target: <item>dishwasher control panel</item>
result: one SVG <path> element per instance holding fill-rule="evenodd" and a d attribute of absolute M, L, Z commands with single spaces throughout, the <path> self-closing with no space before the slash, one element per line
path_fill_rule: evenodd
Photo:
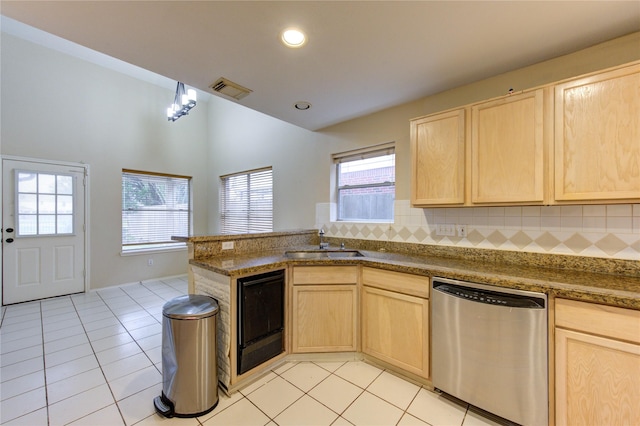
<path fill-rule="evenodd" d="M 460 284 L 447 282 L 438 281 L 434 278 L 433 285 L 433 290 L 437 291 L 460 298 L 469 300 L 480 303 L 510 307 L 534 309 L 546 309 L 546 299 L 526 294 L 516 294 L 508 292 L 468 287 Z"/>

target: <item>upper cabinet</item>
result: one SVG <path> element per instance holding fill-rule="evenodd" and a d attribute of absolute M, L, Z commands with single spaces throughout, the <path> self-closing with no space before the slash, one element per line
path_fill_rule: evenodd
<path fill-rule="evenodd" d="M 640 62 L 629 65 L 519 93 L 412 120 L 410 124 L 412 164 L 412 204 L 419 207 L 457 205 L 462 206 L 497 205 L 531 205 L 593 203 L 640 202 Z"/>
<path fill-rule="evenodd" d="M 545 111 L 545 91 L 540 89 L 528 92 L 520 93 L 417 119 L 411 121 L 412 182 L 412 205 L 418 206 L 534 204 L 544 204 Z"/>
<path fill-rule="evenodd" d="M 471 169 L 471 202 L 475 204 L 496 203 L 527 203 L 540 204 L 544 201 L 543 186 L 543 157 L 544 153 L 543 140 L 543 89 L 522 93 L 472 106 Z"/>
<path fill-rule="evenodd" d="M 411 141 L 412 175 L 412 204 L 417 205 L 452 205 L 464 203 L 465 179 L 465 109 L 460 109 L 413 120 L 410 125 Z"/>
<path fill-rule="evenodd" d="M 555 86 L 555 199 L 559 202 L 584 201 L 622 201 L 627 202 L 640 199 L 640 63 L 632 66 L 569 81 Z"/>

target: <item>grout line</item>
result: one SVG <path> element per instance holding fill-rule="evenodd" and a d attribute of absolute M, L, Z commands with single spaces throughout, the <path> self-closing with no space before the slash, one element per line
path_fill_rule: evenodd
<path fill-rule="evenodd" d="M 108 381 L 105 375 L 101 365 L 97 356 L 95 350 L 91 341 L 89 338 L 87 330 L 84 323 L 81 318 L 76 304 L 71 297 L 71 302 L 77 315 L 83 329 L 88 342 L 91 348 L 94 357 L 102 374 L 108 389 L 117 408 L 115 396 L 114 396 Z M 107 407 L 112 404 L 110 404 L 105 407 L 102 407 L 97 410 L 87 414 L 83 416 L 72 420 L 72 422 L 79 420 L 95 413 Z M 94 389 L 103 385 L 104 384 L 99 385 L 89 389 Z M 124 418 L 120 412 L 124 424 Z M 68 397 L 67 399 L 72 397 Z M 72 396 L 78 396 L 77 395 Z"/>
<path fill-rule="evenodd" d="M 60 297 L 58 300 L 68 300 L 69 304 L 63 304 L 63 306 L 56 307 L 46 310 L 42 305 L 41 301 L 34 301 L 38 304 L 37 311 L 40 328 L 39 334 L 34 334 L 34 336 L 39 335 L 40 339 L 42 362 L 42 369 L 35 372 L 42 372 L 44 380 L 45 403 L 45 407 L 38 408 L 22 415 L 13 420 L 19 419 L 19 418 L 33 413 L 44 408 L 46 409 L 47 425 L 50 424 L 48 385 L 46 370 L 47 366 L 46 363 L 45 342 L 45 322 L 51 318 L 46 318 L 45 311 L 52 311 L 58 309 L 71 308 L 69 312 L 63 312 L 58 315 L 52 316 L 67 315 L 73 312 L 75 316 L 74 320 L 77 319 L 82 327 L 82 331 L 90 346 L 91 350 L 105 381 L 104 383 L 90 389 L 94 389 L 105 384 L 106 384 L 113 398 L 113 403 L 118 410 L 124 424 L 126 424 L 124 416 L 112 391 L 101 364 L 98 359 L 93 343 L 89 337 L 88 332 L 85 325 L 93 321 L 83 321 L 85 317 L 80 315 L 80 310 L 85 314 L 95 308 L 105 307 L 124 329 L 136 344 L 141 351 L 147 358 L 153 367 L 162 374 L 159 370 L 157 366 L 138 342 L 124 325 L 107 301 L 111 298 L 105 298 L 96 290 L 96 297 L 95 301 L 101 301 L 102 306 L 93 306 L 87 309 L 82 309 L 78 302 L 73 299 L 72 295 Z M 121 289 L 123 296 L 126 296 L 133 301 L 138 308 L 146 314 L 152 317 L 156 322 L 162 324 L 158 320 L 155 315 L 150 312 L 147 308 L 141 305 L 129 294 L 125 291 Z M 9 309 L 3 306 L 0 318 L 0 324 L 4 325 L 7 313 Z M 149 292 L 166 302 L 167 298 L 156 293 L 150 288 L 143 286 Z M 101 407 L 100 409 L 73 420 L 74 421 L 84 418 L 112 405 L 110 404 L 105 407 Z M 81 333 L 46 342 L 48 344 L 63 339 L 83 335 Z M 173 291 L 180 292 L 180 290 L 159 280 L 165 286 Z M 81 344 L 62 349 L 52 352 L 53 353 L 83 345 L 84 343 Z M 84 373 L 84 372 L 67 377 L 61 380 L 66 380 Z M 55 402 L 57 403 L 69 398 L 74 397 L 80 394 L 79 393 Z M 199 425 L 203 424 L 197 419 Z M 28 348 L 22 348 L 17 350 L 23 350 Z M 53 332 L 60 330 L 49 330 Z M 29 315 L 35 314 L 37 312 L 34 312 Z M 87 303 L 93 303 L 93 300 Z M 147 336 L 143 338 L 151 337 L 152 336 Z M 73 363 L 74 360 L 68 361 Z M 54 300 L 53 299 L 45 299 L 47 300 Z M 139 420 L 143 421 L 144 419 Z"/>
<path fill-rule="evenodd" d="M 45 404 L 47 421 L 47 425 L 51 424 L 50 423 L 49 412 L 49 399 L 47 383 L 48 383 L 46 371 L 45 341 L 44 340 L 44 319 L 42 313 L 43 309 L 42 308 L 42 304 L 43 303 L 39 302 L 40 312 L 40 316 L 41 324 L 40 323 L 42 343 L 41 345 L 42 349 L 42 367 L 43 367 L 42 371 L 44 383 Z"/>
<path fill-rule="evenodd" d="M 324 378 L 314 385 L 307 391 L 301 389 L 293 383 L 286 379 L 283 375 L 290 371 L 292 369 L 301 364 L 301 362 L 295 362 L 287 361 L 291 363 L 291 366 L 279 374 L 273 368 L 269 371 L 274 373 L 274 378 L 279 377 L 289 384 L 302 391 L 302 395 L 274 416 L 273 418 L 268 415 L 255 404 L 246 396 L 240 392 L 240 398 L 232 404 L 228 406 L 223 410 L 217 412 L 207 419 L 207 422 L 218 414 L 245 398 L 271 421 L 275 422 L 274 418 L 281 414 L 292 406 L 300 401 L 300 399 L 307 395 L 315 401 L 337 415 L 337 418 L 333 422 L 342 421 L 350 423 L 343 415 L 365 392 L 372 394 L 368 389 L 388 370 L 377 368 L 381 371 L 363 388 L 337 374 L 341 367 L 352 361 L 341 362 L 339 366 L 332 371 L 312 361 L 308 362 L 318 367 L 324 372 L 328 373 Z M 356 397 L 349 403 L 341 413 L 337 413 L 332 409 L 310 395 L 310 392 L 333 375 L 357 387 L 360 391 Z M 71 303 L 75 310 L 76 314 L 79 318 L 85 334 L 85 336 L 88 340 L 94 356 L 98 362 L 98 365 L 103 375 L 106 385 L 108 386 L 117 409 L 124 424 L 126 424 L 125 418 L 120 406 L 116 400 L 108 380 L 104 374 L 103 366 L 102 366 L 97 358 L 97 353 L 94 348 L 93 343 L 88 337 L 88 334 L 85 327 L 85 324 L 79 316 L 79 309 L 81 305 L 77 302 L 71 299 Z M 113 309 L 108 302 L 109 298 L 104 298 L 99 294 L 97 294 L 98 298 L 116 319 L 119 324 L 124 327 L 124 329 L 149 360 L 154 367 L 158 370 L 160 370 L 156 364 L 152 362 L 152 361 L 148 354 L 141 347 L 137 339 L 135 339 L 124 325 L 120 318 L 114 313 Z M 47 383 L 46 378 L 46 369 L 44 353 L 44 323 L 47 319 L 42 316 L 43 309 L 40 303 L 40 315 L 43 363 L 43 374 L 45 374 L 45 390 L 47 414 L 47 421 L 49 424 L 49 404 L 48 395 L 46 392 Z M 417 385 L 418 390 L 409 403 L 406 409 L 403 409 L 388 401 L 384 398 L 373 394 L 374 395 L 402 411 L 399 422 L 403 419 L 405 415 L 409 414 L 407 410 L 414 402 L 422 389 L 430 391 L 423 386 Z M 129 298 L 145 312 L 153 317 L 153 315 L 144 307 L 135 301 L 134 296 L 133 296 L 122 290 Z M 465 415 L 463 418 L 463 424 L 469 412 L 469 405 L 467 404 Z M 148 416 L 142 419 L 136 420 L 136 424 L 149 418 L 150 416 Z M 198 425 L 202 425 L 206 422 L 196 419 Z M 89 413 L 82 417 L 81 418 L 94 414 L 95 412 Z M 269 383 L 270 382 L 265 382 L 261 387 Z M 2 314 L 6 316 L 6 309 Z M 135 394 L 126 397 L 128 398 L 135 395 Z M 105 407 L 103 407 L 96 411 L 104 409 Z M 155 417 L 155 413 L 154 413 L 150 415 Z M 282 369 L 282 365 L 278 367 Z M 149 336 L 142 338 L 143 339 L 149 337 Z M 111 404 L 107 405 L 108 408 Z M 146 290 L 153 291 L 148 289 Z"/>

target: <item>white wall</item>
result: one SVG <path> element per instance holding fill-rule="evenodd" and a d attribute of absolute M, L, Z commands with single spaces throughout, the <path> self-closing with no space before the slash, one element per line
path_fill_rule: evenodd
<path fill-rule="evenodd" d="M 274 230 L 286 230 L 312 227 L 316 221 L 315 205 L 318 200 L 318 196 L 326 187 L 327 165 L 330 160 L 328 146 L 322 135 L 301 128 L 244 107 L 224 99 L 212 97 L 209 102 L 209 125 L 210 147 L 209 153 L 210 181 L 209 204 L 210 202 L 209 232 L 214 234 L 219 232 L 219 177 L 228 174 L 272 166 L 274 182 Z"/>
<path fill-rule="evenodd" d="M 434 220 L 475 220 L 480 229 L 476 239 L 490 241 L 496 230 L 509 240 L 520 235 L 514 227 L 505 231 L 505 224 L 515 221 L 513 211 L 411 209 L 408 203 L 410 191 L 409 120 L 415 117 L 502 94 L 510 87 L 521 89 L 627 62 L 640 58 L 640 32 L 586 50 L 425 98 L 315 132 L 305 130 L 217 97 L 202 98 L 190 115 L 172 123 L 166 120 L 163 111 L 173 97 L 173 92 L 3 33 L 1 43 L 1 154 L 90 164 L 91 208 L 90 283 L 93 288 L 182 273 L 186 271 L 187 253 L 154 254 L 154 267 L 147 267 L 148 256 L 121 257 L 121 169 L 126 168 L 194 176 L 194 234 L 218 234 L 218 180 L 221 175 L 269 166 L 273 167 L 275 184 L 274 229 L 283 230 L 328 225 L 329 235 L 340 237 L 367 238 L 376 235 L 383 239 L 434 244 L 457 244 L 461 242 L 418 238 L 429 233 Z M 383 231 L 365 227 L 344 227 L 329 222 L 331 153 L 391 141 L 397 142 L 397 222 Z M 566 216 L 572 218 L 571 234 L 552 234 L 554 238 L 567 238 L 585 245 L 584 241 L 599 237 L 609 219 L 607 211 L 565 209 Z M 619 209 L 612 209 L 612 221 L 620 232 L 613 236 L 631 247 L 640 244 L 640 205 L 622 209 L 631 213 L 618 222 Z M 545 226 L 563 223 L 563 212 L 553 210 L 554 221 L 546 222 L 540 210 L 538 232 Z M 550 253 L 564 253 L 566 246 L 547 247 Z M 515 243 L 508 249 L 525 250 L 530 248 Z M 534 214 L 529 210 L 519 213 L 522 228 L 522 218 Z M 502 222 L 493 219 L 498 212 L 503 218 Z M 574 226 L 579 215 L 581 227 Z M 613 251 L 604 255 L 618 257 Z"/>
<path fill-rule="evenodd" d="M 90 287 L 94 288 L 186 273 L 187 257 L 186 251 L 151 255 L 121 256 L 121 172 L 122 168 L 193 176 L 195 233 L 206 233 L 208 216 L 207 190 L 207 133 L 208 103 L 201 100 L 188 116 L 173 123 L 166 120 L 166 108 L 173 99 L 174 92 L 3 33 L 1 43 L 1 100 L 2 104 L 1 155 L 86 163 L 90 165 Z M 148 257 L 154 257 L 154 266 L 147 266 Z"/>
<path fill-rule="evenodd" d="M 395 140 L 397 144 L 395 221 L 393 225 L 383 224 L 359 224 L 355 226 L 346 226 L 331 221 L 332 200 L 328 198 L 329 178 L 325 173 L 325 189 L 317 206 L 318 216 L 316 227 L 323 226 L 330 236 L 341 238 L 355 238 L 442 245 L 575 255 L 636 260 L 640 259 L 640 204 L 581 206 L 514 207 L 421 209 L 410 207 L 409 119 L 506 94 L 509 89 L 522 90 L 622 64 L 640 59 L 640 32 L 638 32 L 564 56 L 443 92 L 373 114 L 336 125 L 320 131 L 334 145 L 369 145 L 377 141 Z M 436 224 L 467 224 L 468 238 L 449 238 L 435 235 Z"/>
<path fill-rule="evenodd" d="M 219 99 L 212 100 L 209 119 L 211 146 L 209 163 L 211 168 L 209 232 L 217 233 L 217 180 L 219 175 L 273 165 L 275 178 L 275 229 L 287 229 L 299 227 L 324 227 L 329 236 L 457 246 L 569 254 L 628 259 L 640 259 L 640 205 L 541 207 L 438 209 L 413 209 L 409 204 L 410 190 L 409 119 L 481 100 L 503 95 L 511 88 L 521 90 L 640 59 L 640 32 L 581 51 L 440 93 L 312 133 Z M 396 208 L 394 224 L 348 224 L 331 222 L 331 154 L 351 149 L 390 141 L 396 141 Z M 454 223 L 468 225 L 469 238 L 439 238 L 433 234 L 435 224 Z"/>

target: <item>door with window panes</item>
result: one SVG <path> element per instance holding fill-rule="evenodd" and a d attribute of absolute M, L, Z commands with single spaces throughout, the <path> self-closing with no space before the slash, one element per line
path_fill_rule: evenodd
<path fill-rule="evenodd" d="M 85 167 L 3 159 L 3 248 L 2 253 L 3 305 L 81 292 L 85 291 Z"/>

